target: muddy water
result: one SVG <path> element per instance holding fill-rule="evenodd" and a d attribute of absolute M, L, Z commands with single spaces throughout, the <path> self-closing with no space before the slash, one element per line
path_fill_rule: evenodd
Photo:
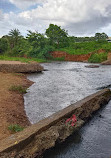
<path fill-rule="evenodd" d="M 81 99 L 95 92 L 104 87 L 110 87 L 111 83 L 111 66 L 101 66 L 98 68 L 86 68 L 85 65 L 90 65 L 85 63 L 63 62 L 56 62 L 52 63 L 41 64 L 49 71 L 45 71 L 41 74 L 33 74 L 28 76 L 29 79 L 35 82 L 29 89 L 27 94 L 24 96 L 25 102 L 25 109 L 31 123 L 35 123 L 59 110 L 60 110 L 71 104 L 76 102 Z M 102 158 L 110 158 L 111 154 L 111 102 L 108 105 L 96 114 L 94 118 L 90 121 L 75 135 L 75 134 L 71 137 L 63 144 L 60 146 L 55 148 L 44 155 L 44 158 Z"/>

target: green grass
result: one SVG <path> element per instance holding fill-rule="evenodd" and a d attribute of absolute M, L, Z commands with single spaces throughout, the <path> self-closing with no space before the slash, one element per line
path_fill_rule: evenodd
<path fill-rule="evenodd" d="M 17 132 L 23 131 L 24 128 L 19 125 L 15 124 L 11 124 L 13 125 L 9 125 L 8 128 L 10 131 L 14 133 Z"/>
<path fill-rule="evenodd" d="M 62 48 L 57 51 L 62 51 L 68 53 L 68 54 L 77 55 L 88 54 L 90 52 L 82 49 L 76 49 L 76 50 L 72 48 Z"/>
<path fill-rule="evenodd" d="M 106 60 L 107 60 L 107 53 L 99 53 L 101 54 L 94 53 L 96 54 L 92 54 L 88 61 L 92 63 L 100 63 Z"/>
<path fill-rule="evenodd" d="M 20 85 L 13 85 L 8 89 L 11 91 L 15 91 L 20 93 L 23 94 L 27 93 L 26 89 L 27 91 L 27 88 L 25 88 Z"/>
<path fill-rule="evenodd" d="M 101 42 L 93 41 L 91 42 L 85 42 L 77 43 L 73 43 L 73 45 L 69 47 L 57 49 L 57 51 L 63 51 L 69 54 L 78 55 L 87 54 L 91 52 L 96 52 L 97 50 L 104 49 L 107 51 L 105 52 L 111 51 L 111 43 L 106 42 L 108 41 Z"/>
<path fill-rule="evenodd" d="M 44 62 L 46 62 L 46 60 L 44 59 L 30 58 L 18 57 L 12 57 L 4 55 L 0 55 L 0 60 L 14 61 L 19 61 L 29 63 L 32 61 L 39 62 L 39 63 Z"/>

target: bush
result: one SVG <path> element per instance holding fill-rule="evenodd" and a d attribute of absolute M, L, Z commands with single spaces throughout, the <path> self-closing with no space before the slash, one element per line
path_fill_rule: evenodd
<path fill-rule="evenodd" d="M 8 126 L 8 129 L 12 132 L 18 132 L 23 131 L 24 128 L 19 125 L 15 124 L 11 124 L 13 125 Z"/>
<path fill-rule="evenodd" d="M 88 61 L 92 63 L 100 63 L 106 60 L 107 60 L 107 53 L 98 53 L 100 54 L 96 53 L 94 54 L 92 54 Z"/>
<path fill-rule="evenodd" d="M 55 50 L 55 48 L 53 46 L 47 45 L 42 49 L 41 53 L 39 53 L 38 57 L 39 59 L 40 54 L 42 58 L 47 58 L 45 59 L 50 58 L 50 56 L 49 52 L 51 52 Z"/>
<path fill-rule="evenodd" d="M 16 56 L 23 57 L 24 55 L 28 56 L 26 55 L 29 54 L 29 53 L 32 49 L 31 45 L 29 44 L 31 43 L 27 43 L 29 42 L 24 39 L 21 39 L 17 45 L 13 48 L 9 54 L 11 56 L 13 56 L 18 57 Z"/>

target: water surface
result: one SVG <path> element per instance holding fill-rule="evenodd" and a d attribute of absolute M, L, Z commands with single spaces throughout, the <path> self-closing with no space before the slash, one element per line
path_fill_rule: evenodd
<path fill-rule="evenodd" d="M 59 110 L 60 110 L 73 103 L 93 93 L 98 91 L 100 89 L 111 85 L 111 66 L 101 66 L 98 68 L 86 68 L 85 65 L 89 65 L 84 63 L 64 62 L 56 62 L 52 63 L 41 64 L 49 71 L 45 71 L 41 74 L 33 74 L 28 76 L 29 79 L 35 82 L 29 89 L 27 94 L 25 96 L 25 108 L 27 115 L 32 123 L 35 123 Z M 66 142 L 49 151 L 44 154 L 44 158 L 111 158 L 111 101 L 110 103 L 102 109 L 95 115 L 93 119 L 80 129 L 79 132 L 68 138 Z"/>
<path fill-rule="evenodd" d="M 101 66 L 98 68 L 86 68 L 85 65 L 89 65 L 85 63 L 71 62 L 55 62 L 53 63 L 48 63 L 42 64 L 47 71 L 42 72 L 44 73 L 38 74 L 32 74 L 28 76 L 28 80 L 29 79 L 35 82 L 29 89 L 27 94 L 26 94 L 24 98 L 25 100 L 25 109 L 31 123 L 35 123 L 44 118 L 62 109 L 71 104 L 76 102 L 81 99 L 99 90 L 97 89 L 111 84 L 111 66 Z"/>

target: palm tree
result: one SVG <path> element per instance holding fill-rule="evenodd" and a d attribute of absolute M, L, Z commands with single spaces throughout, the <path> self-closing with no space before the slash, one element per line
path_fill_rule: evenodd
<path fill-rule="evenodd" d="M 19 41 L 22 37 L 20 31 L 17 29 L 13 29 L 9 32 L 8 37 L 9 35 L 9 41 L 11 42 L 9 42 L 11 45 L 10 44 L 11 48 L 15 48 L 13 47 L 18 44 Z"/>

